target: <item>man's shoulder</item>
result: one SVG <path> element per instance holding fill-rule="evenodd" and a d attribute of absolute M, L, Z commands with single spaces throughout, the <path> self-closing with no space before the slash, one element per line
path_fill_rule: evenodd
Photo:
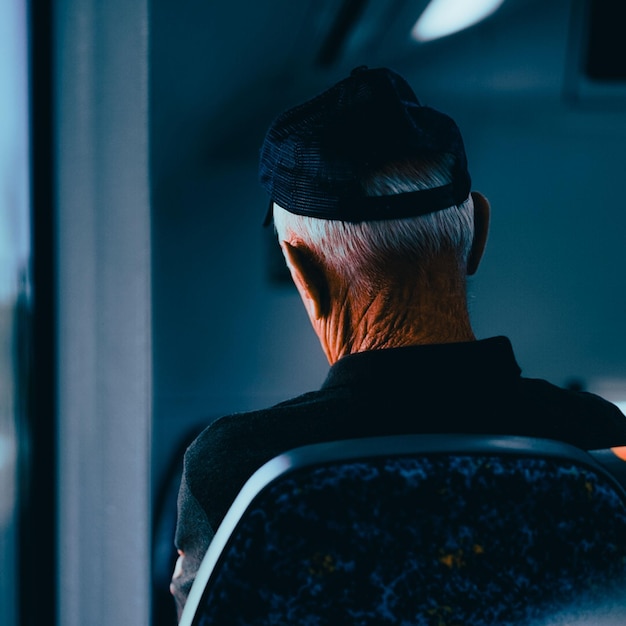
<path fill-rule="evenodd" d="M 556 402 L 565 409 L 569 409 L 578 412 L 585 412 L 592 410 L 608 415 L 625 419 L 623 414 L 617 406 L 597 394 L 582 390 L 560 387 L 544 379 L 520 377 L 520 384 L 523 392 L 530 398 L 544 399 L 549 407 Z"/>
<path fill-rule="evenodd" d="M 324 438 L 323 428 L 317 425 L 315 419 L 320 410 L 319 393 L 311 392 L 270 407 L 258 410 L 224 415 L 210 423 L 195 439 L 187 449 L 184 456 L 184 476 L 187 487 L 206 512 L 212 527 L 216 528 L 232 500 L 255 470 L 282 452 Z"/>
<path fill-rule="evenodd" d="M 626 418 L 616 405 L 593 393 L 559 387 L 545 380 L 533 378 L 520 378 L 519 383 L 521 392 L 518 396 L 521 409 L 527 411 L 528 419 L 539 421 L 544 420 L 544 424 L 550 424 L 560 436 L 555 437 L 574 443 L 580 447 L 591 449 L 608 447 L 626 444 Z"/>
<path fill-rule="evenodd" d="M 299 414 L 306 414 L 314 409 L 323 399 L 323 393 L 319 391 L 312 391 L 267 407 L 243 412 L 237 412 L 221 416 L 214 420 L 204 428 L 192 443 L 192 447 L 201 448 L 221 446 L 225 443 L 235 439 L 244 438 L 248 440 L 256 429 L 270 430 L 273 424 L 284 419 L 297 419 Z"/>
<path fill-rule="evenodd" d="M 312 391 L 268 407 L 251 411 L 226 414 L 216 419 L 203 429 L 187 449 L 185 456 L 186 464 L 192 464 L 197 461 L 208 467 L 220 467 L 224 464 L 231 465 L 241 460 L 247 465 L 253 456 L 259 459 L 265 458 L 302 437 L 301 428 L 326 409 L 328 404 L 332 402 L 323 391 Z"/>

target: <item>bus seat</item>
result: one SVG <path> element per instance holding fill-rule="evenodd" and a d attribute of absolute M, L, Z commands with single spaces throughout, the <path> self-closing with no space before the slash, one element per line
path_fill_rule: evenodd
<path fill-rule="evenodd" d="M 450 435 L 414 435 L 334 442 L 298 448 L 273 459 L 252 476 L 231 507 L 208 549 L 181 618 L 180 626 L 304 624 L 483 626 L 626 623 L 626 492 L 588 453 L 559 442 L 517 437 Z"/>

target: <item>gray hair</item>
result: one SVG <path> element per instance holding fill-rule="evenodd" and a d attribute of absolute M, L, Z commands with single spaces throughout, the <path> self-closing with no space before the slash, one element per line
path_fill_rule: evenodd
<path fill-rule="evenodd" d="M 386 269 L 392 264 L 411 262 L 418 267 L 426 267 L 441 254 L 454 255 L 460 268 L 466 265 L 473 238 L 473 202 L 470 195 L 462 204 L 419 217 L 353 223 L 302 216 L 290 213 L 274 204 L 274 223 L 279 240 L 290 242 L 298 241 L 303 243 L 334 272 L 355 287 L 364 289 L 369 293 L 378 288 L 387 275 Z M 390 164 L 362 183 L 366 195 L 377 196 L 427 189 L 450 183 L 451 158 L 444 154 L 439 158 Z"/>

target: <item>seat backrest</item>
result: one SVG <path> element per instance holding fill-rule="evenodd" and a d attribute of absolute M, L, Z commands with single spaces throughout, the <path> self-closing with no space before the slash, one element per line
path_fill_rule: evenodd
<path fill-rule="evenodd" d="M 580 623 L 601 623 L 600 615 L 609 620 L 626 618 L 626 495 L 620 486 L 585 452 L 557 442 L 511 437 L 495 437 L 419 435 L 345 441 L 304 447 L 275 458 L 250 479 L 216 534 L 199 571 L 180 622 L 181 626 L 287 624 L 347 624 L 484 625 Z"/>

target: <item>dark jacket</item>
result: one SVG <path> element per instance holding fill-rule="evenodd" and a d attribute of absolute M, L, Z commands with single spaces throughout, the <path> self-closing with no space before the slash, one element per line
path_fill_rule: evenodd
<path fill-rule="evenodd" d="M 331 367 L 327 379 L 320 389 L 263 410 L 226 416 L 209 425 L 186 451 L 179 501 L 179 515 L 176 536 L 177 546 L 196 560 L 201 559 L 215 531 L 241 487 L 254 471 L 277 454 L 302 445 L 332 440 L 411 433 L 456 433 L 530 436 L 560 440 L 585 449 L 604 448 L 626 444 L 626 418 L 614 405 L 592 394 L 561 389 L 543 380 L 523 378 L 508 338 L 496 337 L 480 341 L 389 349 L 359 353 L 344 357 Z"/>

